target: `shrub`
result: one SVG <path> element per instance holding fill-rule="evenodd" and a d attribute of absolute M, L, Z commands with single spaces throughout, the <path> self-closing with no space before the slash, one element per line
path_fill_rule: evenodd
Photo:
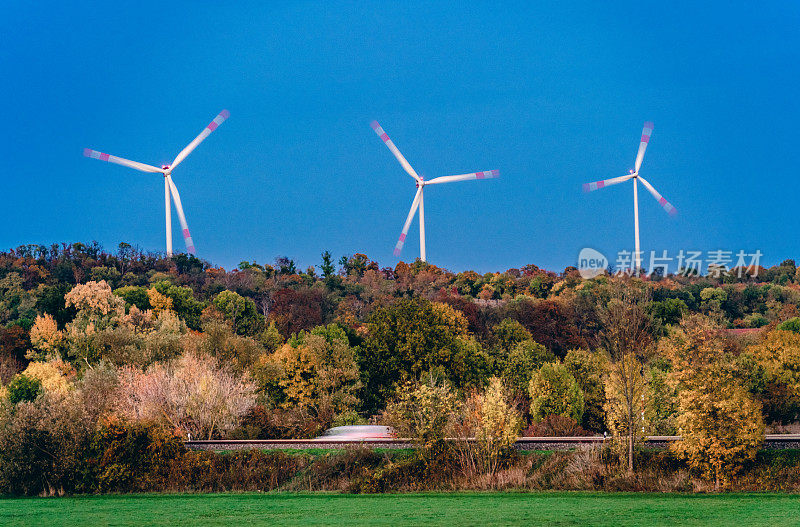
<path fill-rule="evenodd" d="M 7 387 L 8 399 L 13 405 L 24 401 L 34 401 L 42 391 L 42 384 L 39 379 L 23 374 L 17 374 L 12 378 Z"/>
<path fill-rule="evenodd" d="M 800 317 L 793 317 L 779 324 L 777 327 L 778 330 L 792 331 L 796 333 L 800 333 Z"/>
<path fill-rule="evenodd" d="M 591 434 L 585 430 L 573 419 L 567 416 L 555 415 L 549 415 L 539 422 L 531 423 L 522 433 L 523 437 L 563 437 L 586 436 Z"/>
<path fill-rule="evenodd" d="M 398 436 L 412 438 L 423 444 L 427 444 L 445 437 L 446 431 L 457 408 L 458 402 L 456 394 L 448 382 L 429 374 L 424 382 L 408 383 L 399 390 L 395 400 L 388 405 L 384 415 L 383 421 L 394 428 Z"/>
<path fill-rule="evenodd" d="M 513 452 L 513 446 L 517 439 L 522 425 L 522 419 L 519 412 L 508 396 L 500 378 L 492 377 L 484 393 L 474 393 L 467 397 L 459 421 L 457 447 L 462 473 L 466 476 L 473 476 L 480 471 L 492 477 Z"/>
<path fill-rule="evenodd" d="M 185 448 L 180 438 L 164 431 L 162 427 L 156 425 L 139 423 L 124 424 L 119 422 L 110 422 L 99 429 L 92 440 L 88 461 L 94 472 L 93 490 L 101 492 L 124 492 L 164 490 L 169 486 L 171 464 L 185 453 Z"/>
<path fill-rule="evenodd" d="M 121 392 L 120 410 L 123 415 L 134 420 L 160 422 L 184 433 L 191 433 L 194 437 L 211 439 L 215 434 L 233 429 L 239 424 L 239 419 L 255 404 L 255 386 L 247 376 L 237 376 L 223 368 L 211 357 L 187 353 L 172 363 L 152 365 L 145 373 L 129 367 L 120 370 Z"/>

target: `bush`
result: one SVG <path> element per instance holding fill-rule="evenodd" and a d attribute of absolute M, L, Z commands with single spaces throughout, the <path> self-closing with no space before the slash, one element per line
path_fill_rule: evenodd
<path fill-rule="evenodd" d="M 180 438 L 163 430 L 160 426 L 136 423 L 126 424 L 112 422 L 100 428 L 93 438 L 88 456 L 89 465 L 94 469 L 93 490 L 101 492 L 125 492 L 161 490 L 168 488 L 170 479 L 170 464 L 185 454 L 186 450 Z"/>
<path fill-rule="evenodd" d="M 793 317 L 783 322 L 777 326 L 777 329 L 789 331 L 792 331 L 796 333 L 800 333 L 800 317 Z"/>
<path fill-rule="evenodd" d="M 522 419 L 519 412 L 508 396 L 505 388 L 499 378 L 493 376 L 483 394 L 474 393 L 468 396 L 459 419 L 455 446 L 463 474 L 469 478 L 480 472 L 488 474 L 490 478 L 494 476 L 501 465 L 507 461 L 513 453 L 513 448 L 522 426 Z"/>
<path fill-rule="evenodd" d="M 441 380 L 429 375 L 425 382 L 414 384 L 408 383 L 400 389 L 395 400 L 388 405 L 383 419 L 386 424 L 393 427 L 399 436 L 412 438 L 423 444 L 442 439 L 446 436 L 446 431 L 457 408 L 458 400 L 454 391 L 446 380 Z"/>
<path fill-rule="evenodd" d="M 567 416 L 555 415 L 549 415 L 539 422 L 532 423 L 522 433 L 523 437 L 564 437 L 587 436 L 591 434 L 585 430 L 573 419 Z"/>
<path fill-rule="evenodd" d="M 42 391 L 42 384 L 40 380 L 23 374 L 17 374 L 12 379 L 7 386 L 8 398 L 13 405 L 24 401 L 34 401 Z"/>

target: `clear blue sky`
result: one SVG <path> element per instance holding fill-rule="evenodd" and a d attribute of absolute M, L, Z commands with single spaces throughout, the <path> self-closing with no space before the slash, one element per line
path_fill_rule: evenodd
<path fill-rule="evenodd" d="M 269 261 L 286 254 L 303 267 L 319 263 L 319 253 L 326 248 L 337 256 L 362 251 L 385 266 L 397 263 L 391 252 L 415 192 L 413 183 L 368 125 L 377 118 L 417 171 L 431 177 L 498 168 L 502 179 L 435 186 L 426 190 L 427 260 L 450 269 L 500 270 L 530 263 L 557 270 L 574 264 L 580 247 L 591 246 L 609 254 L 632 246 L 632 193 L 630 183 L 583 195 L 581 183 L 623 175 L 633 164 L 643 121 L 656 123 L 641 173 L 679 209 L 678 217 L 668 217 L 648 194 L 640 197 L 643 249 L 762 250 L 767 265 L 800 255 L 798 250 L 800 154 L 798 148 L 800 40 L 800 5 L 796 2 L 599 2 L 553 2 L 539 7 L 466 1 L 448 2 L 363 3 L 359 2 L 210 2 L 162 3 L 6 2 L 0 28 L 3 116 L 0 144 L 6 203 L 0 245 L 97 240 L 112 250 L 120 240 L 158 251 L 164 248 L 163 182 L 160 177 L 81 157 L 84 146 L 151 164 L 167 163 L 224 107 L 232 114 L 174 173 L 199 256 L 229 268 L 244 260 Z M 416 220 L 402 256 L 408 261 L 419 253 Z M 183 249 L 176 215 L 173 221 L 176 248 Z"/>

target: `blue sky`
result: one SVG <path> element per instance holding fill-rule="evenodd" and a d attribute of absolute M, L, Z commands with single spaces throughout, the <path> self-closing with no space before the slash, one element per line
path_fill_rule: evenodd
<path fill-rule="evenodd" d="M 124 4 L 43 2 L 6 4 L 0 30 L 4 127 L 0 133 L 6 200 L 0 248 L 32 243 L 97 240 L 112 249 L 120 240 L 158 251 L 164 248 L 163 184 L 160 177 L 84 158 L 85 146 L 150 164 L 167 163 L 224 107 L 232 114 L 174 173 L 199 256 L 229 268 L 244 260 L 269 261 L 286 254 L 303 267 L 319 263 L 319 253 L 327 248 L 336 256 L 362 251 L 385 266 L 397 263 L 391 252 L 413 197 L 415 186 L 368 125 L 377 118 L 412 165 L 427 178 L 498 168 L 502 178 L 429 187 L 425 194 L 428 261 L 450 269 L 500 270 L 532 263 L 555 271 L 574 264 L 580 249 L 588 245 L 610 255 L 633 246 L 632 192 L 630 183 L 583 195 L 581 183 L 623 175 L 633 165 L 643 121 L 654 120 L 655 128 L 641 172 L 680 212 L 670 218 L 649 195 L 639 193 L 643 250 L 762 250 L 766 264 L 797 257 L 799 152 L 797 146 L 800 3 L 792 2 L 671 2 L 557 2 L 539 5 L 461 1 L 382 3 L 322 2 L 183 3 L 133 2 Z M 419 254 L 417 222 L 413 222 L 402 258 L 409 261 Z M 182 249 L 177 216 L 173 219 L 175 247 Z"/>

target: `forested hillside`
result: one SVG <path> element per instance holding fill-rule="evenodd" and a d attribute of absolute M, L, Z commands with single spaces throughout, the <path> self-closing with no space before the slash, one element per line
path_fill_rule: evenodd
<path fill-rule="evenodd" d="M 109 426 L 148 426 L 183 437 L 208 438 L 312 437 L 331 425 L 376 422 L 393 424 L 400 433 L 423 438 L 453 430 L 474 435 L 498 419 L 504 435 L 568 435 L 609 432 L 631 450 L 642 433 L 685 434 L 681 455 L 699 470 L 729 474 L 755 450 L 767 426 L 779 431 L 797 421 L 800 408 L 800 273 L 793 261 L 715 278 L 703 276 L 600 277 L 584 281 L 574 267 L 553 273 L 532 265 L 490 273 L 451 272 L 420 261 L 383 268 L 361 253 L 336 260 L 326 251 L 318 266 L 301 270 L 287 257 L 270 264 L 244 263 L 229 271 L 195 258 L 143 252 L 123 243 L 111 254 L 96 244 L 76 245 L 25 246 L 0 254 L 0 377 L 3 386 L 0 458 L 8 460 L 27 452 L 25 442 L 45 434 L 57 449 L 68 436 L 75 450 L 109 433 Z M 711 428 L 743 439 L 714 446 L 690 438 Z M 443 418 L 423 426 L 415 413 L 429 403 Z M 4 468 L 5 486 L 20 478 Z"/>

